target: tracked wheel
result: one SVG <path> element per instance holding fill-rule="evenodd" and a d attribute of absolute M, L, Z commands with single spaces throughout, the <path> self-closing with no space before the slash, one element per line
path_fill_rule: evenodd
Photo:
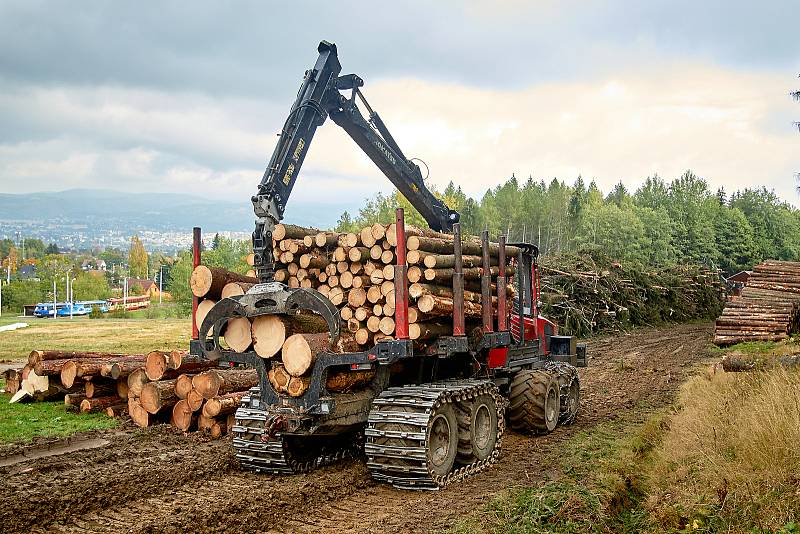
<path fill-rule="evenodd" d="M 511 426 L 514 430 L 542 434 L 552 432 L 558 423 L 560 411 L 560 399 L 559 386 L 554 374 L 544 370 L 522 370 L 515 375 L 512 381 L 510 395 L 509 417 Z"/>
<path fill-rule="evenodd" d="M 428 464 L 433 475 L 440 477 L 447 475 L 452 469 L 457 455 L 459 436 L 458 425 L 454 409 L 451 405 L 445 404 L 437 408 L 432 415 L 428 424 L 427 433 L 427 441 L 429 445 L 426 451 Z"/>
<path fill-rule="evenodd" d="M 572 424 L 575 420 L 579 409 L 581 396 L 579 375 L 577 369 L 573 366 L 567 363 L 561 362 L 550 362 L 544 368 L 554 374 L 559 384 L 560 400 L 560 411 L 558 424 L 565 425 Z"/>
<path fill-rule="evenodd" d="M 490 395 L 482 394 L 469 401 L 461 402 L 456 404 L 456 410 L 459 427 L 459 443 L 457 461 L 464 464 L 488 459 L 494 449 L 498 435 L 497 407 L 495 399 Z"/>

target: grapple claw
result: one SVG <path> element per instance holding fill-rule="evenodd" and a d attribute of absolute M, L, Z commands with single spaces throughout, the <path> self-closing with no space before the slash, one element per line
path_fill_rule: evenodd
<path fill-rule="evenodd" d="M 261 315 L 276 314 L 295 314 L 303 310 L 311 311 L 324 318 L 328 326 L 331 343 L 336 341 L 340 334 L 340 318 L 338 309 L 325 297 L 315 289 L 301 288 L 290 288 L 281 283 L 273 282 L 254 285 L 243 295 L 225 298 L 216 303 L 207 314 L 199 330 L 199 337 L 204 355 L 210 359 L 218 360 L 223 352 L 219 344 L 219 333 L 226 322 L 230 319 L 238 317 L 254 318 Z M 209 332 L 213 331 L 213 342 L 210 346 L 207 342 Z"/>

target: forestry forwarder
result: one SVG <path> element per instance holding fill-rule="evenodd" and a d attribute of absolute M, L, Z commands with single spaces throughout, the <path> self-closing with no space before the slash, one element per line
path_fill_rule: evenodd
<path fill-rule="evenodd" d="M 260 386 L 252 390 L 236 413 L 232 444 L 242 468 L 273 474 L 301 472 L 360 452 L 363 443 L 373 477 L 401 488 L 436 489 L 487 467 L 497 459 L 507 415 L 513 429 L 543 434 L 574 420 L 581 397 L 576 366 L 586 366 L 585 346 L 576 345 L 574 337 L 557 335 L 557 326 L 538 314 L 537 246 L 525 243 L 506 244 L 504 235 L 499 239 L 499 275 L 492 285 L 488 233 L 484 231 L 481 241 L 483 272 L 481 282 L 482 320 L 478 335 L 465 331 L 464 294 L 459 216 L 426 189 L 419 167 L 407 159 L 382 121 L 359 92 L 364 80 L 353 74 L 340 76 L 336 45 L 324 41 L 318 46 L 319 59 L 305 77 L 253 202 L 257 220 L 253 238 L 256 271 L 261 282 L 241 296 L 223 299 L 211 308 L 191 349 L 225 365 L 246 364 L 259 370 Z M 405 231 L 402 210 L 397 210 L 397 264 L 395 268 L 396 339 L 380 341 L 364 352 L 318 354 L 306 393 L 299 399 L 277 394 L 267 378 L 272 363 L 251 352 L 235 353 L 220 346 L 218 336 L 228 318 L 314 312 L 326 320 L 332 345 L 340 335 L 340 313 L 325 296 L 313 289 L 288 287 L 273 280 L 274 267 L 272 231 L 279 222 L 315 132 L 328 116 L 343 128 L 420 213 L 435 232 L 452 232 L 454 255 L 452 336 L 440 336 L 424 352 L 416 351 L 409 337 Z M 368 387 L 352 393 L 330 393 L 325 388 L 327 372 L 331 369 L 373 370 L 376 375 Z M 516 256 L 516 294 L 511 306 L 507 306 L 506 251 Z M 356 104 L 357 97 L 369 113 L 367 121 Z M 491 291 L 495 288 L 497 326 Z"/>

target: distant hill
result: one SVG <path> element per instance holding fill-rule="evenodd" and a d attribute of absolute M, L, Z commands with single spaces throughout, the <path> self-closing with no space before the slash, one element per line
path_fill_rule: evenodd
<path fill-rule="evenodd" d="M 15 221 L 48 222 L 64 224 L 85 224 L 120 229 L 180 230 L 185 231 L 197 225 L 212 231 L 252 231 L 254 216 L 249 198 L 243 198 L 241 202 L 211 200 L 194 196 L 170 193 L 130 193 L 101 189 L 72 189 L 67 191 L 18 194 L 0 194 L 0 221 Z M 309 203 L 297 202 L 290 204 L 285 220 L 298 224 L 326 228 L 334 225 L 341 212 L 354 206 L 344 206 L 337 208 Z"/>

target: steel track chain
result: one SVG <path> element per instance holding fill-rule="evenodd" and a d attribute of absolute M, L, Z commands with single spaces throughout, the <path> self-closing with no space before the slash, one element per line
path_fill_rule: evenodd
<path fill-rule="evenodd" d="M 368 458 L 368 466 L 374 479 L 386 482 L 399 489 L 417 489 L 436 490 L 483 470 L 498 460 L 505 426 L 505 412 L 507 401 L 501 396 L 497 387 L 492 382 L 480 380 L 455 380 L 428 384 L 390 388 L 382 392 L 375 400 L 367 422 L 365 451 Z M 468 401 L 484 394 L 492 396 L 497 406 L 497 438 L 494 449 L 486 459 L 457 467 L 444 476 L 433 475 L 427 464 L 428 425 L 435 410 L 444 404 Z M 390 446 L 377 441 L 382 439 L 392 440 Z"/>
<path fill-rule="evenodd" d="M 360 434 L 346 436 L 350 439 L 334 439 L 319 447 L 317 451 L 296 451 L 286 438 L 279 434 L 268 436 L 269 414 L 263 410 L 250 408 L 250 397 L 245 396 L 235 414 L 236 422 L 232 429 L 235 457 L 243 469 L 265 474 L 280 475 L 308 472 L 319 467 L 325 466 L 346 458 L 357 457 L 361 452 L 361 443 Z M 258 396 L 258 388 L 250 389 L 250 395 Z"/>

